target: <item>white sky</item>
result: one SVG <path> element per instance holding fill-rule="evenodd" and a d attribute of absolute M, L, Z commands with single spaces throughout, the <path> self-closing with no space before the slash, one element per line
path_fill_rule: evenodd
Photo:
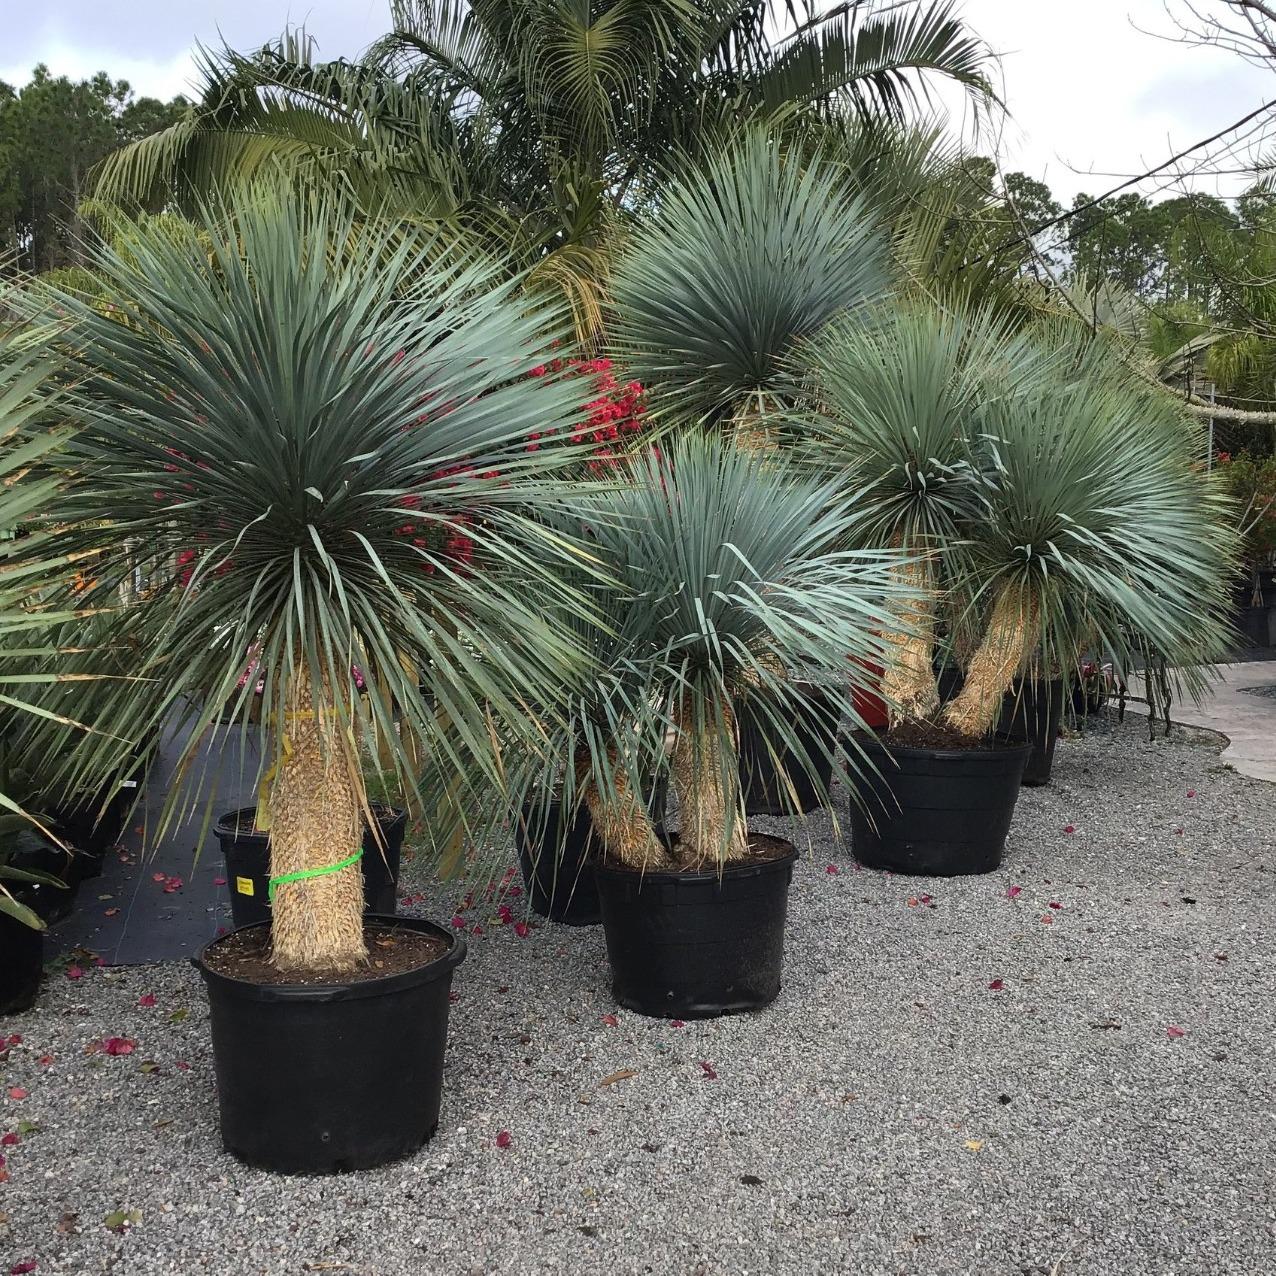
<path fill-rule="evenodd" d="M 1161 0 L 966 0 L 961 8 L 968 22 L 998 53 L 1010 118 L 997 126 L 1003 162 L 1046 180 L 1065 205 L 1079 189 L 1096 194 L 1209 135 L 1276 95 L 1276 74 L 1253 68 L 1226 52 L 1171 44 L 1137 29 L 1174 32 Z M 353 56 L 389 24 L 386 0 L 206 0 L 0 0 L 0 79 L 22 84 L 37 61 L 47 62 L 55 73 L 81 77 L 100 69 L 130 81 L 138 92 L 168 97 L 187 89 L 193 74 L 191 51 L 196 39 L 216 45 L 221 37 L 244 49 L 276 35 L 287 22 L 305 22 L 325 56 Z M 1246 184 L 1241 176 L 1195 181 L 1197 187 L 1232 195 Z M 988 154 L 997 139 L 985 135 L 978 148 Z M 961 113 L 960 97 L 944 93 L 944 100 Z M 1166 0 L 1171 10 L 1182 10 L 1182 0 Z"/>

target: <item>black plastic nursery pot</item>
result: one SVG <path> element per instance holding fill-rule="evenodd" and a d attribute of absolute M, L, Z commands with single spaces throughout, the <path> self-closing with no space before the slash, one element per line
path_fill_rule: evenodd
<path fill-rule="evenodd" d="M 15 868 L 47 875 L 57 879 L 60 884 L 42 883 L 22 886 L 22 900 L 48 925 L 58 922 L 72 911 L 80 887 L 83 858 L 77 851 L 55 845 L 33 829 L 21 831 L 15 835 L 15 849 L 11 852 L 10 863 Z"/>
<path fill-rule="evenodd" d="M 420 968 L 367 980 L 322 984 L 256 983 L 224 975 L 208 965 L 209 954 L 229 937 L 213 941 L 194 960 L 207 985 L 222 1138 L 226 1150 L 251 1166 L 288 1174 L 321 1174 L 367 1169 L 409 1156 L 430 1138 L 439 1124 L 451 978 L 466 954 L 464 937 L 419 918 L 369 917 L 369 921 L 435 936 L 450 945 L 444 954 Z"/>
<path fill-rule="evenodd" d="M 877 774 L 871 774 L 866 766 L 852 778 L 861 800 L 850 807 L 853 855 L 862 865 L 903 874 L 947 876 L 988 873 L 1000 865 L 1021 781 L 1033 745 L 1023 742 L 971 749 L 886 748 L 878 739 L 860 736 L 857 741 Z"/>
<path fill-rule="evenodd" d="M 245 807 L 225 814 L 217 820 L 216 831 L 225 858 L 233 921 L 236 929 L 270 920 L 269 887 L 269 834 L 255 827 L 256 807 Z M 364 884 L 365 908 L 368 913 L 393 914 L 397 911 L 397 885 L 407 817 L 404 810 L 373 806 L 384 844 L 379 844 L 371 829 L 365 830 L 361 864 Z"/>
<path fill-rule="evenodd" d="M 556 800 L 543 804 L 525 803 L 515 824 L 515 841 L 530 906 L 539 915 L 552 921 L 578 926 L 596 924 L 602 919 L 593 865 L 598 849 L 589 812 L 583 806 L 578 809 L 566 836 L 562 838 L 563 811 L 561 801 Z"/>
<path fill-rule="evenodd" d="M 5 913 L 0 913 L 0 1016 L 29 1010 L 37 998 L 42 975 L 44 952 L 44 932 L 30 927 Z"/>
<path fill-rule="evenodd" d="M 771 1003 L 780 992 L 788 895 L 797 850 L 787 841 L 785 853 L 774 859 L 697 872 L 640 872 L 605 862 L 595 869 L 615 999 L 626 1008 L 655 1017 L 693 1019 L 757 1010 Z"/>
<path fill-rule="evenodd" d="M 797 811 L 807 813 L 823 805 L 832 777 L 836 724 L 838 715 L 833 698 L 816 688 L 806 685 L 802 691 L 812 703 L 812 709 L 791 725 L 815 773 L 813 777 L 794 753 L 779 739 L 767 741 L 772 732 L 764 716 L 750 711 L 747 700 L 742 704 L 738 713 L 740 779 L 746 814 L 785 816 Z M 830 718 L 835 726 L 829 730 Z"/>
<path fill-rule="evenodd" d="M 1061 679 L 1049 680 L 1032 679 L 1018 685 L 1005 694 L 999 726 L 1000 733 L 1012 740 L 1031 743 L 1032 747 L 1022 778 L 1022 784 L 1031 787 L 1043 786 L 1049 782 L 1067 695 L 1070 687 Z"/>

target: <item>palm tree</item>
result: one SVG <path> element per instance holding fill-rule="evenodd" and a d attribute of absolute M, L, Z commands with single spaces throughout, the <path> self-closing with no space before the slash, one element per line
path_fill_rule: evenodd
<path fill-rule="evenodd" d="M 821 14 L 813 5 L 750 0 L 397 0 L 392 31 L 357 62 L 319 62 L 305 33 L 293 32 L 253 54 L 206 54 L 202 60 L 203 89 L 189 113 L 173 126 L 111 155 L 101 168 L 97 190 L 105 199 L 152 205 L 177 201 L 277 163 L 303 176 L 328 180 L 339 174 L 369 203 L 411 218 L 454 221 L 477 234 L 514 267 L 564 290 L 573 303 L 580 332 L 595 332 L 603 300 L 611 230 L 626 213 L 650 199 L 663 179 L 668 157 L 697 154 L 749 118 L 820 121 L 831 127 L 905 119 L 936 79 L 957 82 L 981 105 L 993 99 L 983 72 L 985 49 L 957 18 L 952 0 L 841 4 Z"/>
<path fill-rule="evenodd" d="M 82 602 L 117 608 L 107 641 L 137 654 L 132 676 L 93 683 L 83 694 L 84 716 L 111 729 L 79 741 L 57 778 L 69 788 L 115 769 L 129 743 L 150 738 L 175 711 L 192 715 L 191 750 L 210 732 L 253 732 L 270 766 L 260 806 L 270 816 L 274 962 L 285 970 L 348 970 L 365 956 L 358 846 L 368 804 L 361 759 L 383 743 L 399 783 L 419 796 L 414 737 L 444 754 L 460 783 L 481 774 L 500 786 L 496 737 L 533 750 L 544 727 L 525 711 L 530 700 L 552 706 L 555 688 L 574 675 L 578 658 L 565 630 L 545 617 L 579 605 L 554 574 L 576 551 L 529 516 L 529 506 L 556 499 L 572 447 L 527 448 L 532 431 L 569 431 L 581 404 L 573 381 L 529 375 L 560 333 L 554 313 L 521 304 L 486 264 L 421 231 L 364 218 L 351 199 L 321 192 L 301 197 L 272 182 L 199 205 L 195 239 L 143 225 L 116 247 L 98 246 L 92 262 L 112 305 L 56 298 L 73 320 L 65 407 L 81 428 L 61 448 L 57 522 L 46 529 L 48 548 L 67 556 L 98 546 L 107 527 L 114 545 Z M 148 588 L 119 607 L 120 584 L 141 575 Z M 260 720 L 247 711 L 261 683 Z"/>
<path fill-rule="evenodd" d="M 941 716 L 932 663 L 938 618 L 953 632 L 967 674 L 962 692 L 942 711 L 942 725 L 960 740 L 981 741 L 996 724 L 1003 694 L 1022 671 L 1066 671 L 1087 645 L 1104 649 L 1123 670 L 1150 644 L 1175 666 L 1189 688 L 1202 685 L 1201 665 L 1225 646 L 1226 583 L 1234 550 L 1226 499 L 1197 467 L 1198 433 L 1171 398 L 1131 372 L 1113 347 L 1065 319 L 1015 331 L 1003 319 L 914 305 L 831 324 L 812 356 L 815 395 L 823 410 L 812 424 L 812 462 L 844 468 L 871 490 L 866 528 L 872 543 L 891 543 L 926 557 L 917 580 L 927 597 L 895 636 L 895 722 L 923 721 Z"/>

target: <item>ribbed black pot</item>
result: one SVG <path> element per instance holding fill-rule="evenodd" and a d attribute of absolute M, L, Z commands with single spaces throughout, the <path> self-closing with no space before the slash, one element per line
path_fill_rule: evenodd
<path fill-rule="evenodd" d="M 987 873 L 1000 866 L 1022 777 L 1032 746 L 1026 743 L 965 750 L 945 750 L 898 747 L 888 751 L 878 739 L 861 737 L 859 742 L 877 774 L 870 774 L 866 768 L 852 779 L 861 800 L 850 805 L 852 849 L 856 859 L 865 866 L 905 874 L 948 876 Z"/>
<path fill-rule="evenodd" d="M 1032 750 L 1024 770 L 1022 782 L 1025 786 L 1038 787 L 1049 783 L 1068 687 L 1063 679 L 1047 680 L 1032 679 L 1016 685 L 1004 697 L 999 726 L 999 733 L 1012 740 L 1029 742 Z"/>
<path fill-rule="evenodd" d="M 564 818 L 561 801 L 556 800 L 546 803 L 525 803 L 515 824 L 515 841 L 530 906 L 536 913 L 552 921 L 573 925 L 592 925 L 602 920 L 593 864 L 597 851 L 592 821 L 586 808 L 578 808 L 564 837 L 562 826 Z"/>
<path fill-rule="evenodd" d="M 283 1173 L 315 1174 L 367 1169 L 411 1155 L 433 1135 L 439 1120 L 452 972 L 466 957 L 463 937 L 421 919 L 386 917 L 369 919 L 434 935 L 449 942 L 448 953 L 419 969 L 358 982 L 317 985 L 255 983 L 226 976 L 208 967 L 207 956 L 224 939 L 212 942 L 194 961 L 207 985 L 222 1137 L 226 1150 L 251 1166 Z"/>
<path fill-rule="evenodd" d="M 22 900 L 49 926 L 65 918 L 72 910 L 79 891 L 83 858 L 78 852 L 55 845 L 33 830 L 23 830 L 15 835 L 9 862 L 15 868 L 47 875 L 57 879 L 62 885 L 38 884 L 22 885 Z"/>
<path fill-rule="evenodd" d="M 87 797 L 66 799 L 52 804 L 50 814 L 62 839 L 80 854 L 80 878 L 88 879 L 100 875 L 106 852 L 118 843 L 123 833 L 128 814 L 136 798 L 144 776 L 144 768 L 140 758 L 124 781 Z"/>
<path fill-rule="evenodd" d="M 602 918 L 593 867 L 602 850 L 587 808 L 582 804 L 576 811 L 564 838 L 562 827 L 563 813 L 561 800 L 525 802 L 515 823 L 515 844 L 532 911 L 553 921 L 571 925 L 596 925 Z M 667 801 L 667 780 L 662 776 L 652 783 L 647 806 L 659 837 L 664 837 L 664 820 Z"/>
<path fill-rule="evenodd" d="M 5 913 L 0 913 L 0 1015 L 19 1013 L 30 1009 L 36 1000 L 42 975 L 44 951 L 44 932 L 30 927 Z"/>
<path fill-rule="evenodd" d="M 255 829 L 256 807 L 247 807 L 225 813 L 218 819 L 215 830 L 225 858 L 233 923 L 238 928 L 269 921 L 271 915 L 268 892 L 270 874 L 269 851 L 269 833 Z M 397 911 L 397 885 L 407 816 L 405 811 L 373 806 L 385 846 L 380 845 L 370 828 L 364 831 L 362 866 L 366 912 L 390 915 Z"/>
<path fill-rule="evenodd" d="M 775 860 L 696 873 L 640 872 L 603 863 L 595 869 L 615 999 L 625 1007 L 654 1017 L 694 1019 L 762 1009 L 780 992 L 788 893 L 797 852 L 790 844 L 788 852 Z"/>
<path fill-rule="evenodd" d="M 796 753 L 779 740 L 763 714 L 751 710 L 747 700 L 741 704 L 738 715 L 740 780 L 747 815 L 791 815 L 795 809 L 805 813 L 822 806 L 831 783 L 837 723 L 839 715 L 833 698 L 820 689 L 807 685 L 801 690 L 812 703 L 812 708 L 791 725 L 814 773 L 813 777 Z"/>

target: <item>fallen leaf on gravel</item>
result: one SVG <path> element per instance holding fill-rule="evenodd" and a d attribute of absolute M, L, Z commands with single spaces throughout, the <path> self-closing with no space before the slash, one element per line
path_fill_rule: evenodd
<path fill-rule="evenodd" d="M 512 1142 L 512 1137 L 507 1130 L 500 1130 L 496 1136 L 495 1141 L 496 1146 L 501 1149 L 506 1149 L 510 1147 Z"/>
<path fill-rule="evenodd" d="M 1226 962 L 1228 959 L 1228 955 L 1225 953 L 1216 953 L 1214 955 L 1216 960 L 1220 962 Z"/>
<path fill-rule="evenodd" d="M 701 1061 L 699 1065 L 703 1073 L 704 1079 L 717 1079 L 718 1075 L 713 1067 L 709 1062 Z"/>
<path fill-rule="evenodd" d="M 989 990 L 996 991 L 1000 991 L 1004 989 L 1004 984 L 1002 979 L 998 978 L 991 981 L 987 986 Z"/>
<path fill-rule="evenodd" d="M 131 1227 L 139 1225 L 142 1219 L 141 1211 L 136 1210 L 116 1210 L 107 1215 L 103 1220 L 103 1225 L 109 1230 L 121 1234 Z"/>
<path fill-rule="evenodd" d="M 1186 1035 L 1186 1031 L 1180 1027 L 1172 1025 L 1166 1028 L 1166 1034 L 1169 1039 L 1173 1040 L 1181 1038 Z"/>
<path fill-rule="evenodd" d="M 160 1064 L 154 1060 L 144 1060 L 140 1066 L 140 1071 L 144 1074 L 149 1075 L 160 1071 Z"/>
<path fill-rule="evenodd" d="M 176 1024 L 185 1020 L 189 1015 L 189 1010 L 186 1008 L 178 1008 L 171 1013 L 168 1017 L 168 1022 L 172 1024 Z"/>
<path fill-rule="evenodd" d="M 157 1003 L 156 994 L 148 993 L 139 997 L 137 1004 L 139 1008 L 147 1008 L 154 1007 Z"/>
<path fill-rule="evenodd" d="M 31 1134 L 38 1133 L 40 1129 L 38 1123 L 28 1120 L 20 1120 L 17 1125 L 17 1132 L 20 1137 L 25 1137 Z"/>
<path fill-rule="evenodd" d="M 15 1086 L 10 1088 L 8 1092 L 10 1099 L 17 1101 L 25 1100 L 28 1096 L 28 1092 L 25 1088 Z"/>
<path fill-rule="evenodd" d="M 1120 1022 L 1113 1020 L 1112 1019 L 1089 1024 L 1092 1029 L 1105 1030 L 1119 1030 L 1122 1026 Z"/>
<path fill-rule="evenodd" d="M 78 1213 L 68 1211 L 63 1213 L 56 1226 L 56 1230 L 60 1233 L 65 1234 L 75 1234 L 78 1230 Z"/>
<path fill-rule="evenodd" d="M 606 1087 L 638 1075 L 636 1070 L 628 1068 L 623 1068 L 613 1073 L 601 1080 L 598 1084 L 598 1088 Z"/>
<path fill-rule="evenodd" d="M 1012 885 L 1007 889 L 1006 894 L 1007 898 L 1014 899 L 1018 897 L 1022 892 L 1022 887 L 1018 885 Z"/>
<path fill-rule="evenodd" d="M 601 1016 L 601 1020 L 604 1025 L 612 1027 L 618 1026 L 618 1019 L 616 1015 L 608 1013 Z"/>
<path fill-rule="evenodd" d="M 972 1151 L 978 1151 L 982 1149 L 984 1145 L 983 1140 L 969 1139 L 965 1141 L 965 1147 Z"/>

